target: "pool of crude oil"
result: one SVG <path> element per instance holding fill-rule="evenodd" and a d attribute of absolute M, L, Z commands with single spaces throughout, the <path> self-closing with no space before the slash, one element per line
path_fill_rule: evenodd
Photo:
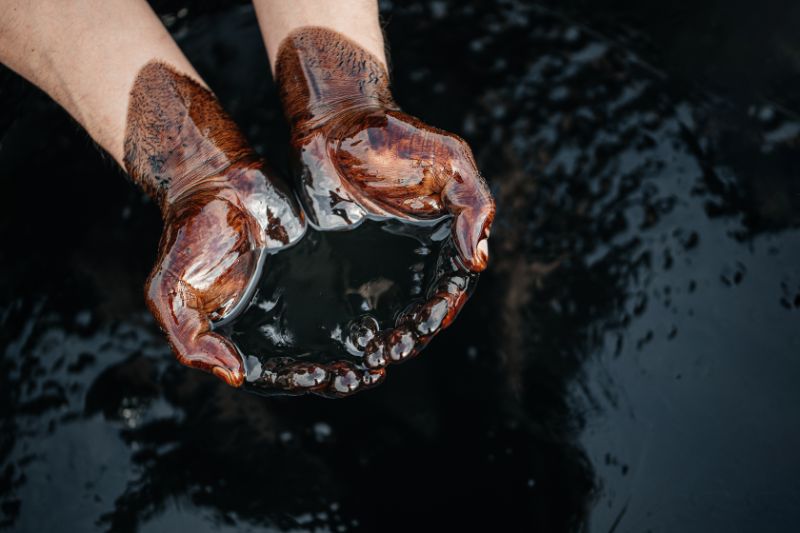
<path fill-rule="evenodd" d="M 490 243 L 491 263 L 459 318 L 414 360 L 390 368 L 384 384 L 342 401 L 310 397 L 266 398 L 237 391 L 175 362 L 144 304 L 142 287 L 155 258 L 161 225 L 156 207 L 141 196 L 48 98 L 7 73 L 0 74 L 0 464 L 0 527 L 17 532 L 67 531 L 218 532 L 520 529 L 547 532 L 795 532 L 800 516 L 800 211 L 800 3 L 778 0 L 754 2 L 596 0 L 382 2 L 381 9 L 391 47 L 394 94 L 405 110 L 467 139 L 498 203 Z M 276 167 L 286 166 L 287 133 L 252 9 L 246 4 L 155 2 L 172 33 L 258 150 Z"/>
<path fill-rule="evenodd" d="M 294 359 L 324 362 L 349 359 L 358 362 L 363 354 L 361 336 L 394 327 L 401 313 L 416 303 L 422 303 L 437 279 L 437 262 L 451 260 L 452 241 L 447 220 L 438 224 L 416 225 L 388 221 L 380 222 L 368 220 L 349 231 L 321 232 L 309 227 L 303 239 L 294 246 L 268 257 L 255 294 L 247 309 L 230 323 L 218 329 L 233 340 L 243 355 L 263 361 L 272 357 L 290 357 Z"/>

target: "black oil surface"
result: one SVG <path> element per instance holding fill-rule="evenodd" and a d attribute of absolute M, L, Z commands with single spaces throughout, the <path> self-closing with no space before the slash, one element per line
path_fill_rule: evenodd
<path fill-rule="evenodd" d="M 143 304 L 142 286 L 154 258 L 160 229 L 157 211 L 101 157 L 82 133 L 46 98 L 4 73 L 0 141 L 2 272 L 0 279 L 0 522 L 12 531 L 222 531 L 418 529 L 429 524 L 459 528 L 483 525 L 547 532 L 793 532 L 800 521 L 800 122 L 800 7 L 791 2 L 576 2 L 382 2 L 392 49 L 395 96 L 406 110 L 468 139 L 498 202 L 491 242 L 492 263 L 458 320 L 412 362 L 392 368 L 384 385 L 349 399 L 263 398 L 226 388 L 211 377 L 184 369 L 174 361 Z M 278 167 L 285 161 L 286 133 L 252 11 L 248 6 L 195 12 L 170 1 L 162 6 L 168 24 L 192 60 L 261 152 Z"/>
<path fill-rule="evenodd" d="M 341 359 L 359 360 L 363 354 L 350 339 L 364 327 L 371 327 L 376 331 L 394 327 L 396 318 L 414 303 L 423 303 L 436 278 L 436 267 L 440 254 L 454 255 L 449 223 L 414 225 L 388 221 L 382 222 L 367 220 L 353 230 L 321 232 L 309 227 L 305 236 L 297 245 L 268 257 L 256 293 L 246 311 L 218 329 L 230 337 L 245 356 L 264 360 L 273 357 L 290 357 L 303 360 L 326 361 Z"/>

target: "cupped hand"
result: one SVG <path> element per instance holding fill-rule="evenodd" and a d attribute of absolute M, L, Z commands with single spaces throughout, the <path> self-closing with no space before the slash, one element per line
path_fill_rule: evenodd
<path fill-rule="evenodd" d="M 224 185 L 189 192 L 165 211 L 165 223 L 156 264 L 146 283 L 145 291 L 147 304 L 164 332 L 180 363 L 210 372 L 233 386 L 241 386 L 245 375 L 243 362 L 236 348 L 227 338 L 212 331 L 212 323 L 233 315 L 249 299 L 267 254 L 293 242 L 303 234 L 303 221 L 288 201 L 284 203 L 284 220 L 269 227 L 267 222 L 270 209 L 265 203 L 250 202 L 237 183 L 227 183 L 227 175 Z M 266 177 L 264 173 L 255 168 L 248 171 L 258 178 Z"/>
<path fill-rule="evenodd" d="M 365 216 L 392 217 L 408 221 L 421 221 L 454 216 L 452 229 L 458 252 L 467 269 L 477 272 L 485 269 L 488 258 L 488 237 L 495 210 L 494 202 L 486 183 L 480 175 L 469 145 L 458 136 L 432 127 L 400 111 L 391 94 L 386 69 L 378 59 L 353 41 L 330 29 L 318 27 L 305 27 L 294 31 L 282 41 L 274 71 L 285 113 L 291 127 L 293 152 L 301 189 L 312 222 L 324 229 L 338 229 L 359 223 Z"/>
<path fill-rule="evenodd" d="M 392 218 L 411 223 L 452 217 L 451 231 L 455 254 L 441 267 L 449 273 L 442 277 L 441 286 L 430 293 L 427 301 L 404 315 L 395 328 L 379 336 L 370 344 L 365 360 L 373 367 L 380 367 L 391 361 L 400 361 L 419 351 L 435 333 L 448 325 L 466 301 L 470 276 L 485 269 L 489 256 L 488 239 L 495 211 L 494 201 L 486 183 L 479 173 L 471 150 L 464 140 L 453 134 L 432 127 L 400 110 L 390 93 L 387 72 L 378 59 L 352 41 L 332 30 L 318 27 L 308 27 L 293 31 L 282 43 L 276 65 L 276 76 L 285 113 L 291 127 L 294 165 L 304 206 L 311 222 L 323 230 L 348 228 L 360 224 L 366 217 Z"/>
<path fill-rule="evenodd" d="M 302 237 L 306 227 L 304 217 L 292 194 L 253 151 L 212 93 L 192 79 L 159 62 L 150 62 L 139 72 L 131 93 L 125 140 L 125 167 L 134 182 L 159 204 L 165 224 L 156 264 L 147 281 L 145 293 L 148 305 L 181 363 L 210 372 L 233 386 L 241 386 L 247 373 L 242 357 L 230 340 L 214 331 L 214 324 L 233 316 L 246 304 L 266 257 L 289 246 Z M 303 381 L 307 377 L 303 369 L 279 365 L 275 370 L 286 381 Z"/>

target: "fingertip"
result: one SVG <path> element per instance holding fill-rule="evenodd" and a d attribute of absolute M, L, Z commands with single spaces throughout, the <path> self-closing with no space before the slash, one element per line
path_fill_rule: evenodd
<path fill-rule="evenodd" d="M 374 386 L 380 383 L 384 380 L 386 376 L 386 372 L 385 368 L 379 368 L 377 369 L 370 369 L 365 372 L 362 377 L 363 382 L 365 387 L 369 387 Z"/>
<path fill-rule="evenodd" d="M 488 240 L 493 219 L 493 210 L 480 210 L 477 215 L 472 211 L 465 211 L 459 214 L 452 231 L 458 252 L 465 267 L 473 272 L 481 272 L 487 267 L 489 256 L 489 249 Z"/>
<path fill-rule="evenodd" d="M 300 363 L 285 373 L 290 390 L 297 391 L 301 390 L 310 392 L 320 388 L 323 388 L 330 379 L 330 373 L 320 365 Z"/>
<path fill-rule="evenodd" d="M 389 360 L 395 363 L 400 362 L 408 358 L 414 353 L 417 343 L 417 336 L 406 326 L 400 326 L 390 333 L 387 340 L 387 353 Z"/>
<path fill-rule="evenodd" d="M 226 383 L 230 386 L 236 388 L 240 387 L 244 381 L 244 374 L 240 371 L 235 371 L 219 366 L 217 366 L 212 369 L 212 374 Z"/>
<path fill-rule="evenodd" d="M 489 257 L 488 240 L 487 238 L 483 238 L 477 244 L 472 264 L 470 265 L 470 269 L 475 272 L 482 272 L 487 266 Z"/>
<path fill-rule="evenodd" d="M 350 396 L 378 385 L 385 379 L 386 373 L 385 369 L 381 368 L 375 369 L 360 369 L 349 362 L 343 361 L 339 361 L 330 365 L 329 370 L 332 377 L 326 388 L 310 391 L 321 396 L 331 398 L 342 398 Z"/>
<path fill-rule="evenodd" d="M 366 365 L 370 368 L 374 369 L 383 367 L 387 364 L 386 351 L 385 345 L 382 339 L 378 337 L 369 342 L 364 352 L 364 360 Z"/>
<path fill-rule="evenodd" d="M 363 372 L 359 370 L 349 363 L 342 362 L 331 364 L 331 370 L 332 378 L 327 391 L 337 396 L 347 396 L 352 394 L 361 388 L 362 384 Z"/>
<path fill-rule="evenodd" d="M 425 304 L 415 316 L 413 320 L 416 332 L 420 336 L 431 336 L 436 334 L 443 326 L 450 312 L 450 302 L 445 298 L 439 296 L 435 296 Z"/>

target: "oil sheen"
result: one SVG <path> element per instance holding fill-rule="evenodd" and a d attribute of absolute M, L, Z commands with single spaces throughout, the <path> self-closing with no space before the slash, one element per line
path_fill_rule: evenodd
<path fill-rule="evenodd" d="M 296 245 L 268 258 L 249 306 L 240 316 L 218 329 L 231 338 L 245 357 L 255 357 L 260 361 L 276 357 L 290 357 L 322 362 L 363 356 L 363 347 L 378 331 L 393 327 L 398 317 L 411 306 L 423 302 L 432 284 L 439 278 L 437 264 L 447 261 L 453 251 L 448 222 L 422 226 L 396 222 L 368 220 L 350 231 L 319 231 L 309 228 L 307 235 Z"/>

